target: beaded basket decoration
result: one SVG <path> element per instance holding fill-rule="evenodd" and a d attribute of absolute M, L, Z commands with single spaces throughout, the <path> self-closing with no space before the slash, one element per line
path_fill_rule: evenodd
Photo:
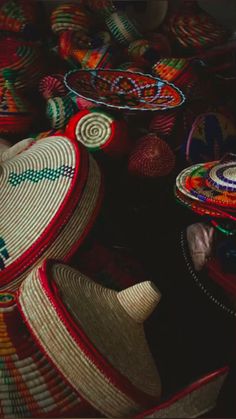
<path fill-rule="evenodd" d="M 0 5 L 0 30 L 2 31 L 26 34 L 30 35 L 33 30 L 34 32 L 34 27 L 37 16 L 37 12 L 35 7 L 34 2 L 25 0 L 3 0 Z"/>
<path fill-rule="evenodd" d="M 0 355 L 1 371 L 0 384 L 1 388 L 0 397 L 0 414 L 1 418 L 51 417 L 72 417 L 80 414 L 82 417 L 91 413 L 94 418 L 96 414 L 86 402 L 78 398 L 78 396 L 62 377 L 47 358 L 41 349 L 34 341 L 24 323 L 17 308 L 15 294 L 8 292 L 0 293 Z"/>
<path fill-rule="evenodd" d="M 152 283 L 147 281 L 136 285 L 120 292 L 114 291 L 97 284 L 77 271 L 65 265 L 46 262 L 37 269 L 33 270 L 22 285 L 19 295 L 19 302 L 24 320 L 30 329 L 33 335 L 54 365 L 76 392 L 91 403 L 97 410 L 109 417 L 131 416 L 156 403 L 161 393 L 160 379 L 153 359 L 148 347 L 144 332 L 143 323 L 152 312 L 160 300 L 160 293 Z"/>
<path fill-rule="evenodd" d="M 17 76 L 15 82 L 16 88 L 21 88 L 28 89 L 37 84 L 44 71 L 44 62 L 41 56 L 41 50 L 31 44 L 24 42 L 20 41 L 15 38 L 5 38 L 0 40 L 0 74 L 6 69 L 17 70 Z M 0 75 L 0 86 L 2 86 L 5 82 L 4 78 Z M 6 56 L 6 51 L 8 52 Z"/>
<path fill-rule="evenodd" d="M 218 113 L 206 113 L 198 116 L 195 120 L 189 134 L 186 146 L 186 157 L 187 161 L 193 164 L 217 160 L 219 160 L 225 153 L 230 152 L 236 153 L 236 128 L 230 120 L 230 119 Z"/>
<path fill-rule="evenodd" d="M 175 165 L 175 156 L 169 145 L 155 134 L 151 133 L 141 138 L 136 144 L 131 152 L 129 158 L 128 169 L 131 174 L 142 177 L 146 177 L 153 178 L 168 175 L 173 169 Z"/>
<path fill-rule="evenodd" d="M 152 111 L 170 109 L 182 105 L 185 100 L 184 96 L 180 90 L 173 85 L 163 80 L 158 79 L 151 76 L 140 73 L 135 73 L 119 70 L 75 70 L 66 74 L 65 79 L 65 83 L 69 90 L 81 97 L 102 105 L 119 109 L 140 110 L 147 110 Z"/>
<path fill-rule="evenodd" d="M 113 13 L 106 18 L 106 24 L 111 34 L 117 43 L 121 44 L 122 45 L 127 45 L 131 42 L 142 37 L 139 31 L 136 27 L 134 23 L 128 17 L 125 12 L 118 11 Z"/>
<path fill-rule="evenodd" d="M 93 109 L 81 111 L 72 117 L 67 126 L 65 133 L 69 138 L 75 139 L 87 147 L 89 151 L 95 152 L 100 150 L 110 155 L 118 156 L 127 153 L 130 147 L 128 139 L 128 128 L 126 122 L 123 120 L 118 120 L 111 115 L 98 108 L 93 108 Z"/>
<path fill-rule="evenodd" d="M 17 92 L 15 88 L 15 81 L 18 73 L 11 70 L 4 70 L 2 75 L 5 80 L 5 83 L 3 87 L 0 87 L 0 133 L 4 135 L 9 135 L 14 134 L 18 135 L 25 134 L 29 131 L 32 121 L 33 117 L 30 109 L 30 105 L 24 97 L 22 97 L 21 93 Z"/>
<path fill-rule="evenodd" d="M 46 113 L 48 120 L 49 118 L 51 128 L 57 130 L 65 127 L 69 120 L 74 114 L 76 112 L 76 108 L 74 103 L 70 97 L 69 96 L 65 96 L 63 97 L 56 97 L 50 98 L 47 102 Z"/>
<path fill-rule="evenodd" d="M 0 270 L 0 289 L 16 290 L 32 267 L 47 256 L 61 260 L 68 260 L 77 249 L 82 241 L 90 230 L 96 218 L 102 200 L 102 184 L 100 172 L 94 160 L 79 143 L 62 136 L 53 136 L 36 141 L 32 139 L 23 140 L 7 150 L 0 151 L 0 163 L 1 167 L 0 176 L 1 224 L 1 239 L 3 244 L 1 250 L 2 266 Z"/>
<path fill-rule="evenodd" d="M 91 25 L 91 18 L 82 6 L 75 3 L 69 3 L 65 3 L 61 4 L 52 11 L 51 18 L 51 27 L 53 32 L 57 34 L 69 30 L 74 31 L 78 31 L 84 33 L 88 33 L 90 29 Z"/>

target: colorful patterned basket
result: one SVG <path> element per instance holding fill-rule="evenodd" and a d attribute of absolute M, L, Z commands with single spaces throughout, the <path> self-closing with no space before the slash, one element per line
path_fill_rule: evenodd
<path fill-rule="evenodd" d="M 135 25 L 124 12 L 118 11 L 113 13 L 106 18 L 106 24 L 111 34 L 117 43 L 118 43 L 122 45 L 127 45 L 131 42 L 142 37 L 139 31 Z"/>
<path fill-rule="evenodd" d="M 51 128 L 56 130 L 64 128 L 70 119 L 75 113 L 76 112 L 76 108 L 72 100 L 69 96 L 66 96 L 62 97 L 55 97 L 51 98 L 47 101 L 46 114 L 47 117 L 50 123 Z"/>
<path fill-rule="evenodd" d="M 98 104 L 119 109 L 134 110 L 145 110 L 154 111 L 175 108 L 182 105 L 185 100 L 184 96 L 179 89 L 165 81 L 155 78 L 150 75 L 119 70 L 75 70 L 66 74 L 65 79 L 65 83 L 68 89 L 73 93 L 88 100 Z"/>
<path fill-rule="evenodd" d="M 48 75 L 43 77 L 40 82 L 39 85 L 39 91 L 46 100 L 47 100 L 54 97 L 61 97 L 66 95 L 67 94 L 67 90 L 64 84 L 64 76 L 61 74 L 51 74 L 53 75 Z"/>
<path fill-rule="evenodd" d="M 67 137 L 77 140 L 87 147 L 89 151 L 94 152 L 101 151 L 111 156 L 120 156 L 127 153 L 131 147 L 128 138 L 128 128 L 126 122 L 118 119 L 98 108 L 93 108 L 93 109 L 81 111 L 72 117 L 67 126 L 65 133 Z"/>
<path fill-rule="evenodd" d="M 0 74 L 6 69 L 17 70 L 17 77 L 15 81 L 15 85 L 17 89 L 20 88 L 29 89 L 36 85 L 43 74 L 45 65 L 42 56 L 42 52 L 40 48 L 32 45 L 32 44 L 20 41 L 15 38 L 5 38 L 0 40 Z M 3 86 L 4 82 L 4 78 L 0 76 L 0 86 Z M 6 50 L 8 53 L 6 56 Z"/>
<path fill-rule="evenodd" d="M 82 418 L 91 415 L 95 418 L 96 412 L 85 402 L 78 398 L 78 396 L 62 377 L 54 367 L 37 344 L 33 340 L 23 321 L 17 308 L 15 295 L 9 292 L 0 293 L 0 355 L 1 371 L 0 384 L 1 388 L 0 397 L 0 414 L 1 418 L 63 417 L 74 417 L 79 414 Z"/>
<path fill-rule="evenodd" d="M 148 347 L 143 328 L 143 323 L 152 312 L 160 300 L 160 293 L 152 283 L 147 281 L 139 284 L 120 292 L 114 291 L 95 283 L 77 271 L 65 265 L 46 262 L 37 269 L 33 270 L 22 285 L 19 295 L 19 303 L 24 320 L 36 340 L 57 369 L 69 383 L 75 391 L 102 413 L 109 417 L 116 417 L 131 416 L 140 412 L 148 406 L 155 404 L 160 396 L 161 390 L 160 378 L 153 359 Z"/>
<path fill-rule="evenodd" d="M 221 158 L 228 152 L 236 153 L 236 128 L 230 119 L 219 113 L 213 112 L 209 112 L 198 116 L 195 120 L 190 131 L 187 141 L 186 148 L 186 157 L 187 161 L 193 164 L 217 160 Z"/>
<path fill-rule="evenodd" d="M 161 139 L 154 133 L 150 133 L 139 139 L 134 148 L 131 152 L 129 159 L 128 168 L 129 172 L 133 175 L 150 178 L 154 178 L 168 175 L 173 169 L 175 165 L 175 156 L 173 152 L 167 143 Z"/>
<path fill-rule="evenodd" d="M 0 4 L 0 31 L 13 32 L 19 34 L 19 33 L 27 35 L 33 34 L 35 31 L 35 25 L 37 18 L 37 11 L 34 2 L 25 0 L 3 0 Z"/>
<path fill-rule="evenodd" d="M 212 218 L 219 218 L 231 220 L 235 222 L 236 218 L 236 168 L 235 157 L 221 161 L 197 164 L 183 170 L 178 176 L 176 180 L 176 195 L 179 200 L 193 210 L 201 215 L 206 215 Z"/>
<path fill-rule="evenodd" d="M 0 87 L 0 94 L 1 98 L 0 105 L 0 133 L 3 135 L 23 135 L 27 133 L 30 129 L 32 122 L 33 116 L 31 112 L 30 105 L 24 97 L 22 97 L 21 93 L 17 92 L 15 88 L 15 81 L 18 73 L 10 69 L 3 70 L 2 76 L 5 80 L 5 83 L 3 87 Z"/>
<path fill-rule="evenodd" d="M 79 143 L 62 136 L 53 136 L 36 141 L 31 138 L 18 143 L 6 151 L 0 152 L 1 172 L 1 208 L 2 212 L 1 239 L 4 245 L 1 250 L 0 289 L 16 290 L 31 269 L 47 256 L 61 260 L 69 260 L 90 230 L 96 218 L 102 199 L 102 184 L 101 175 L 97 165 L 93 159 Z"/>
<path fill-rule="evenodd" d="M 80 4 L 72 3 L 67 3 L 59 4 L 53 11 L 51 15 L 51 27 L 53 32 L 57 34 L 69 30 L 74 31 L 78 31 L 84 33 L 88 33 L 91 27 L 91 18 L 85 10 Z"/>
<path fill-rule="evenodd" d="M 60 35 L 59 44 L 59 53 L 62 58 L 72 62 L 76 64 L 80 64 L 82 68 L 86 69 L 107 68 L 111 68 L 112 64 L 112 50 L 110 44 L 111 39 L 108 32 L 100 32 L 95 38 L 87 38 L 88 46 L 80 46 L 78 41 L 82 39 L 81 38 L 80 33 L 71 31 L 65 31 Z"/>
<path fill-rule="evenodd" d="M 166 29 L 166 33 L 170 33 L 173 39 L 173 42 L 178 44 L 181 49 L 193 52 L 193 53 L 204 50 L 209 47 L 214 46 L 223 42 L 227 35 L 227 31 L 210 16 L 198 7 L 196 3 L 190 2 L 190 4 L 186 6 L 184 10 L 179 11 L 175 14 L 172 14 L 165 25 Z"/>

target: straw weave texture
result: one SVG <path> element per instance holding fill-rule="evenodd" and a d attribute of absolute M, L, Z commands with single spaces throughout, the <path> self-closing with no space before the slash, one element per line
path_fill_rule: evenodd
<path fill-rule="evenodd" d="M 77 329 L 75 333 L 71 329 L 73 322 L 81 328 L 90 341 L 106 361 L 128 379 L 129 385 L 138 389 L 141 394 L 153 396 L 153 401 L 158 399 L 160 392 L 160 379 L 147 345 L 142 324 L 133 320 L 120 303 L 117 297 L 117 292 L 104 288 L 90 280 L 78 272 L 63 265 L 55 264 L 47 274 L 47 279 L 41 275 L 41 269 L 34 270 L 23 283 L 20 293 L 19 300 L 24 317 L 29 324 L 33 333 L 57 368 L 83 397 L 104 414 L 115 417 L 134 414 L 143 410 L 142 401 L 135 401 L 132 396 L 122 390 L 118 380 L 108 374 L 104 365 L 98 359 L 94 363 L 91 347 L 83 348 L 84 341 Z M 53 284 L 56 284 L 60 297 L 60 304 L 54 294 Z M 68 315 L 74 320 L 69 320 L 70 328 L 65 320 Z M 57 303 L 64 307 L 63 312 L 59 309 Z M 145 301 L 145 286 L 143 292 Z M 65 310 L 67 314 L 64 318 Z"/>

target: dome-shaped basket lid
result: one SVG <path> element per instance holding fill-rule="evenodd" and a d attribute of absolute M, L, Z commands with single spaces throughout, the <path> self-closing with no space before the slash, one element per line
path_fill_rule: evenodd
<path fill-rule="evenodd" d="M 118 417 L 136 414 L 146 407 L 156 403 L 161 391 L 160 379 L 155 364 L 148 347 L 144 332 L 143 322 L 151 313 L 160 299 L 160 293 L 151 282 L 144 282 L 120 292 L 115 291 L 102 287 L 77 271 L 65 265 L 46 261 L 44 264 L 33 270 L 21 286 L 19 294 L 19 303 L 22 314 L 32 333 L 50 359 L 75 390 L 94 406 L 98 410 L 107 416 Z"/>
<path fill-rule="evenodd" d="M 175 86 L 163 80 L 154 77 L 149 74 L 136 73 L 122 70 L 116 70 L 100 69 L 98 70 L 73 70 L 66 74 L 65 79 L 65 83 L 67 87 L 72 93 L 95 103 L 109 107 L 120 109 L 136 111 L 158 111 L 175 108 L 182 105 L 185 100 L 183 93 Z"/>
<path fill-rule="evenodd" d="M 96 164 L 83 147 L 79 143 L 62 136 L 53 136 L 36 141 L 29 139 L 23 140 L 7 150 L 0 147 L 0 200 L 1 204 L 0 239 L 0 289 L 15 290 L 26 274 L 27 270 L 46 256 L 66 260 L 75 246 L 86 234 L 94 218 L 100 202 L 101 177 L 100 172 Z"/>
<path fill-rule="evenodd" d="M 176 185 L 179 191 L 187 197 L 197 202 L 201 202 L 207 205 L 208 204 L 212 205 L 216 208 L 226 208 L 230 211 L 236 212 L 236 205 L 235 201 L 236 197 L 236 190 L 235 186 L 236 182 L 236 173 L 235 166 L 236 168 L 235 158 L 236 156 L 232 155 L 234 157 L 228 161 L 224 161 L 224 160 L 193 165 L 182 171 L 176 178 Z"/>
<path fill-rule="evenodd" d="M 1 367 L 0 382 L 0 406 L 1 418 L 19 417 L 44 417 L 48 415 L 51 417 L 62 417 L 62 411 L 66 417 L 71 417 L 69 414 L 74 412 L 74 417 L 80 412 L 85 413 L 83 402 L 64 380 L 33 339 L 23 320 L 20 315 L 16 302 L 16 297 L 14 293 L 6 292 L 0 292 L 0 363 Z"/>

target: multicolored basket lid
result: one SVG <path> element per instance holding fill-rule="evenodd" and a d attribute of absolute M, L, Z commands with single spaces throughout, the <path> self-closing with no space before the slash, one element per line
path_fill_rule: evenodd
<path fill-rule="evenodd" d="M 182 171 L 177 177 L 176 182 L 177 197 L 190 207 L 203 212 L 211 214 L 214 213 L 214 217 L 227 218 L 235 221 L 236 203 L 236 164 L 234 155 L 229 156 L 220 161 L 198 164 L 192 166 Z"/>
<path fill-rule="evenodd" d="M 131 416 L 140 412 L 147 406 L 154 405 L 160 396 L 161 390 L 160 378 L 145 337 L 143 323 L 152 312 L 160 300 L 160 294 L 156 287 L 149 281 L 143 282 L 119 292 L 101 286 L 74 269 L 62 264 L 46 262 L 32 271 L 22 285 L 19 294 L 19 304 L 25 322 L 34 337 L 49 359 L 77 393 L 103 414 L 109 417 Z"/>
<path fill-rule="evenodd" d="M 67 126 L 65 131 L 65 135 L 80 142 L 92 152 L 102 151 L 110 155 L 118 156 L 127 153 L 129 150 L 130 146 L 128 138 L 128 129 L 126 121 L 115 117 L 99 108 L 92 108 L 94 109 L 80 111 L 72 117 Z"/>
<path fill-rule="evenodd" d="M 151 75 L 118 70 L 74 70 L 66 74 L 65 79 L 65 83 L 68 89 L 73 93 L 88 100 L 98 104 L 119 109 L 147 111 L 154 111 L 175 108 L 182 105 L 185 100 L 183 93 L 176 87 L 172 84 L 160 79 L 152 77 Z"/>
<path fill-rule="evenodd" d="M 219 113 L 213 112 L 209 112 L 198 116 L 195 120 L 190 131 L 187 141 L 186 148 L 186 160 L 192 164 L 218 160 L 223 157 L 224 153 L 231 152 L 236 153 L 236 128 L 229 118 Z"/>
<path fill-rule="evenodd" d="M 15 81 L 15 87 L 20 88 L 29 89 L 37 84 L 44 71 L 45 63 L 43 59 L 40 47 L 36 46 L 31 43 L 21 41 L 16 38 L 11 38 L 7 37 L 9 38 L 0 39 L 0 86 L 4 86 L 3 85 L 5 81 L 1 75 L 4 69 L 17 70 L 17 77 Z M 8 52 L 6 55 L 6 51 Z"/>
<path fill-rule="evenodd" d="M 81 400 L 76 393 L 61 376 L 40 348 L 34 341 L 29 331 L 25 325 L 16 304 L 16 298 L 14 294 L 10 292 L 0 292 L 0 358 L 1 368 L 0 385 L 1 389 L 0 396 L 0 418 L 52 417 L 74 417 L 79 414 L 82 418 L 90 415 L 96 418 L 96 414 L 86 402 Z"/>
<path fill-rule="evenodd" d="M 16 290 L 31 268 L 46 256 L 62 260 L 68 260 L 78 247 L 94 223 L 101 203 L 102 195 L 102 184 L 101 175 L 97 165 L 93 159 L 79 143 L 62 136 L 53 136 L 36 141 L 32 139 L 27 139 L 20 142 L 6 151 L 4 146 L 0 155 L 1 244 L 0 290 Z"/>

